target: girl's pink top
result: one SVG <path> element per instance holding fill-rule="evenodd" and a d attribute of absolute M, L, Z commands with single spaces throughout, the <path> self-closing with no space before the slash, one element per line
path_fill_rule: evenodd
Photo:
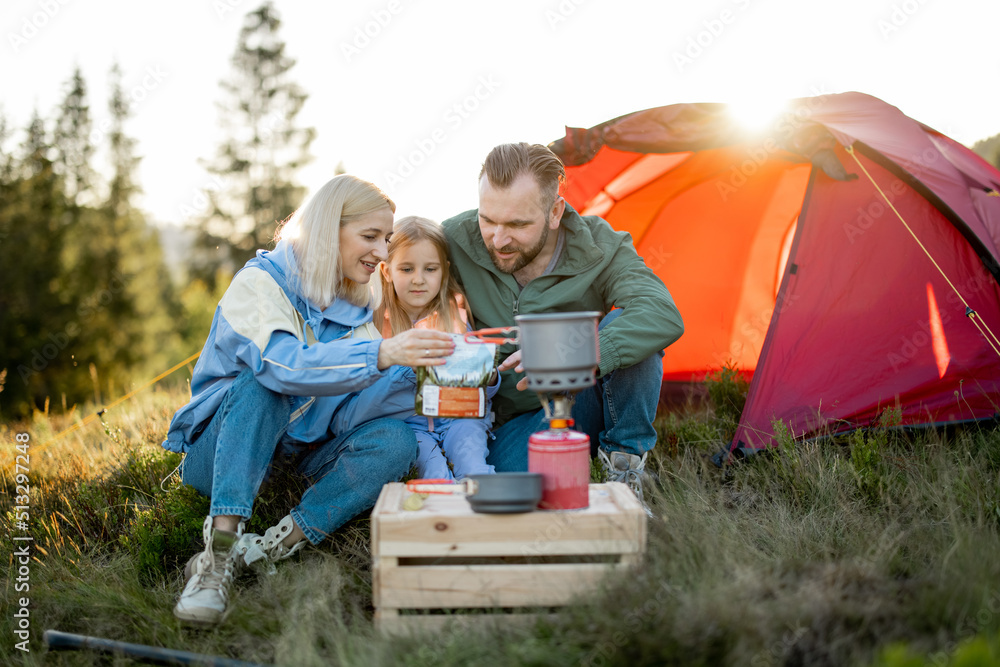
<path fill-rule="evenodd" d="M 453 332 L 463 332 L 468 330 L 468 316 L 464 299 L 459 293 L 452 298 Z M 413 328 L 446 331 L 444 327 L 440 326 L 440 316 L 437 310 L 413 323 Z M 393 336 L 388 309 L 385 309 L 381 331 L 383 338 L 389 338 Z"/>

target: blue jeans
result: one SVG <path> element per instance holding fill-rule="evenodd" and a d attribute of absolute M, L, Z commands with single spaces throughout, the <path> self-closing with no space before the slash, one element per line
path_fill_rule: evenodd
<path fill-rule="evenodd" d="M 421 478 L 444 479 L 461 479 L 469 475 L 495 473 L 494 469 L 485 463 L 488 453 L 487 419 L 433 418 L 433 431 L 429 430 L 427 417 L 418 416 L 407 419 L 406 423 L 412 428 L 417 439 L 419 453 L 417 460 L 418 473 Z M 448 466 L 449 461 L 453 465 L 454 473 Z"/>
<path fill-rule="evenodd" d="M 572 410 L 574 429 L 587 434 L 590 439 L 592 456 L 596 456 L 598 447 L 606 452 L 619 451 L 640 456 L 655 447 L 657 435 L 653 425 L 658 404 L 663 372 L 661 351 L 629 367 L 617 369 L 597 379 L 595 386 L 577 393 Z M 495 467 L 497 471 L 527 471 L 527 444 L 531 434 L 548 428 L 543 409 L 520 414 L 493 431 L 497 439 L 491 444 L 487 462 Z M 599 324 L 599 330 L 621 314 L 621 309 L 608 313 Z"/>
<path fill-rule="evenodd" d="M 182 465 L 182 480 L 211 498 L 210 514 L 250 518 L 254 500 L 277 454 L 292 454 L 280 445 L 290 417 L 290 398 L 267 389 L 258 383 L 250 370 L 246 369 L 237 377 L 210 423 L 189 448 Z M 294 457 L 295 469 L 311 483 L 297 506 L 291 510 L 292 517 L 313 545 L 320 542 L 349 520 L 372 507 L 385 483 L 399 480 L 408 472 L 416 457 L 416 440 L 410 428 L 397 419 L 374 419 Z"/>

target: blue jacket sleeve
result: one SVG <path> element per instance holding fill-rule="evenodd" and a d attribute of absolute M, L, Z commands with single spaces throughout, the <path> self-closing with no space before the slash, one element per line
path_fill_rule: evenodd
<path fill-rule="evenodd" d="M 262 385 L 281 394 L 304 396 L 325 396 L 346 394 L 369 386 L 384 374 L 377 367 L 381 340 L 355 339 L 349 338 L 306 344 L 300 317 L 279 287 L 264 271 L 245 271 L 238 274 L 220 302 L 214 344 L 219 358 L 234 358 L 251 369 Z"/>
<path fill-rule="evenodd" d="M 329 342 L 316 342 L 308 347 L 287 332 L 276 332 L 262 356 L 251 343 L 245 353 L 247 365 L 253 368 L 258 381 L 264 386 L 282 394 L 310 396 L 340 395 L 363 389 L 383 377 L 384 373 L 376 368 L 381 341 L 361 340 L 341 340 Z"/>

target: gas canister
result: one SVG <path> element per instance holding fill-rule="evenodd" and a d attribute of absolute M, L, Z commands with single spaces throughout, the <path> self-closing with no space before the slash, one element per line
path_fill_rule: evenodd
<path fill-rule="evenodd" d="M 538 507 L 548 510 L 580 509 L 589 507 L 590 441 L 586 434 L 564 428 L 552 428 L 531 434 L 528 445 L 528 470 L 543 475 L 543 495 Z"/>

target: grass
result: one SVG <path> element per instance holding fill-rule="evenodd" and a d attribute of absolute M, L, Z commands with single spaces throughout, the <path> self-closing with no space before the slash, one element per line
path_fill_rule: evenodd
<path fill-rule="evenodd" d="M 17 567 L 12 540 L 0 542 L 0 556 L 12 572 L 3 585 L 3 634 L 12 638 L 18 597 L 30 596 L 31 652 L 13 657 L 26 665 L 131 664 L 85 652 L 46 653 L 40 639 L 45 628 L 280 665 L 693 665 L 991 664 L 1000 653 L 1000 431 L 992 427 L 910 433 L 895 428 L 891 412 L 876 429 L 796 444 L 784 433 L 773 450 L 721 471 L 708 460 L 731 430 L 741 401 L 738 376 L 720 374 L 707 389 L 722 405 L 692 405 L 658 419 L 659 444 L 648 464 L 660 481 L 647 497 L 658 519 L 650 523 L 648 555 L 638 572 L 608 580 L 600 592 L 533 626 L 385 638 L 373 630 L 368 520 L 357 518 L 327 542 L 282 565 L 273 577 L 247 575 L 239 581 L 226 623 L 211 630 L 192 630 L 174 620 L 171 609 L 180 588 L 183 563 L 198 547 L 207 501 L 173 481 L 160 485 L 180 459 L 158 448 L 173 410 L 186 399 L 182 391 L 149 392 L 94 425 L 43 448 L 44 441 L 76 419 L 40 414 L 31 423 L 0 426 L 3 495 L 0 516 L 4 534 L 13 532 L 15 433 L 31 434 L 31 533 L 36 540 L 28 593 L 14 591 Z M 280 480 L 261 495 L 252 529 L 261 530 L 284 514 L 301 491 L 292 480 Z"/>

